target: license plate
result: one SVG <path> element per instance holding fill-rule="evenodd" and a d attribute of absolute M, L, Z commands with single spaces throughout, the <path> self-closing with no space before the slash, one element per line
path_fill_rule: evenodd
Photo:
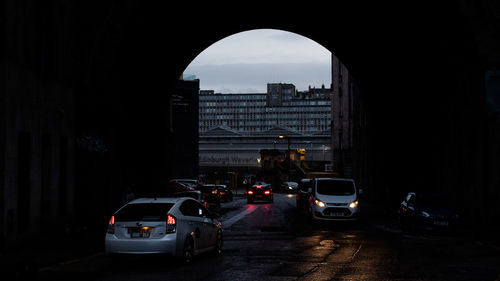
<path fill-rule="evenodd" d="M 448 224 L 448 222 L 446 221 L 434 221 L 434 225 L 447 226 Z"/>
<path fill-rule="evenodd" d="M 336 216 L 336 217 L 340 216 L 344 216 L 344 213 L 338 212 L 334 213 L 331 213 L 328 215 L 332 216 Z"/>
<path fill-rule="evenodd" d="M 147 227 L 141 227 L 139 228 L 129 228 L 128 231 L 130 233 L 130 237 L 133 238 L 150 238 L 151 228 Z"/>

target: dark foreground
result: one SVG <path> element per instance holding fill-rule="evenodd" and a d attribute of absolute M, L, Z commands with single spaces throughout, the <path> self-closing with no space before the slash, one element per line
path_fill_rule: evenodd
<path fill-rule="evenodd" d="M 362 220 L 358 222 L 324 223 L 311 223 L 303 210 L 295 210 L 295 196 L 275 194 L 274 204 L 260 203 L 249 204 L 242 198 L 223 204 L 220 210 L 225 228 L 224 253 L 221 257 L 209 254 L 198 257 L 192 264 L 185 265 L 174 259 L 159 256 L 147 257 L 126 257 L 117 262 L 105 256 L 102 251 L 41 268 L 26 279 L 36 280 L 242 280 L 464 280 L 496 280 L 500 273 L 500 252 L 497 244 L 473 237 L 466 232 L 450 233 L 410 233 L 400 231 L 392 220 L 374 206 L 364 204 Z"/>

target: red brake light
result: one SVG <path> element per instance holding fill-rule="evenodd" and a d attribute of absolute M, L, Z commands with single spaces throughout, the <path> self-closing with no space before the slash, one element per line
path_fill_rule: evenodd
<path fill-rule="evenodd" d="M 115 232 L 115 228 L 114 223 L 115 225 L 115 220 L 114 216 L 112 216 L 109 221 L 108 227 L 107 229 L 107 233 L 112 234 L 116 233 Z"/>
<path fill-rule="evenodd" d="M 167 224 L 170 225 L 175 225 L 176 223 L 175 217 L 174 217 L 170 215 L 168 215 L 167 220 Z"/>
<path fill-rule="evenodd" d="M 255 187 L 258 189 L 263 188 L 261 187 L 263 186 L 259 185 Z"/>
<path fill-rule="evenodd" d="M 176 231 L 176 218 L 173 216 L 172 215 L 168 215 L 167 218 L 167 225 L 166 230 L 167 228 L 167 233 L 175 233 Z"/>
<path fill-rule="evenodd" d="M 264 194 L 269 195 L 270 193 L 269 189 L 268 191 L 267 189 L 264 193 Z"/>
<path fill-rule="evenodd" d="M 249 195 L 253 194 L 253 192 L 254 191 L 250 190 L 248 192 Z"/>

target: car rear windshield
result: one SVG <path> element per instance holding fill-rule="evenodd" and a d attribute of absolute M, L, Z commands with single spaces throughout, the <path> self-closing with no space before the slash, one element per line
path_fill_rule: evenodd
<path fill-rule="evenodd" d="M 114 215 L 116 221 L 166 221 L 168 211 L 171 209 L 174 204 L 172 203 L 141 203 L 137 204 L 129 204 L 120 210 Z"/>
<path fill-rule="evenodd" d="M 319 194 L 330 195 L 340 196 L 347 195 L 353 195 L 355 191 L 353 183 L 351 181 L 329 180 L 322 180 L 317 182 L 317 191 Z"/>

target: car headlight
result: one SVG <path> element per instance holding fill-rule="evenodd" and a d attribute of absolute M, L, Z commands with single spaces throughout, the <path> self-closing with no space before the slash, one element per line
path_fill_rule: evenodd
<path fill-rule="evenodd" d="M 418 214 L 420 215 L 427 218 L 430 217 L 430 214 L 424 211 L 422 211 Z"/>
<path fill-rule="evenodd" d="M 315 202 L 315 204 L 319 206 L 320 207 L 325 207 L 325 203 L 320 200 L 316 199 Z"/>
<path fill-rule="evenodd" d="M 356 200 L 352 202 L 349 204 L 349 207 L 353 209 L 357 207 L 358 205 L 358 200 Z"/>

